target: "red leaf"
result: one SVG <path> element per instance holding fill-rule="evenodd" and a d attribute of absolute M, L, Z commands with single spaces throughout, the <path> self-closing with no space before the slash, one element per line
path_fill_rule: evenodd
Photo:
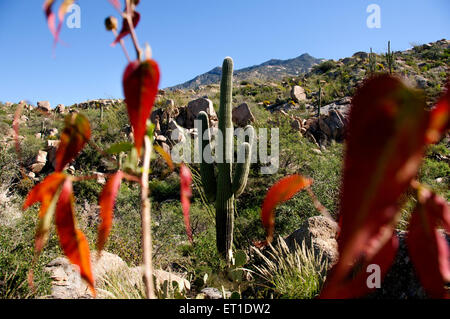
<path fill-rule="evenodd" d="M 120 42 L 120 40 L 126 36 L 131 33 L 131 32 L 128 21 L 127 19 L 123 19 L 123 21 L 122 28 L 120 32 L 113 43 L 112 44 L 113 46 Z M 139 12 L 135 11 L 133 11 L 132 22 L 133 22 L 133 26 L 135 29 L 140 20 L 140 16 Z"/>
<path fill-rule="evenodd" d="M 431 112 L 430 121 L 427 133 L 427 143 L 436 143 L 440 138 L 443 132 L 450 129 L 450 82 L 448 82 L 446 86 L 446 91 L 444 95 L 440 99 L 436 105 Z"/>
<path fill-rule="evenodd" d="M 333 295 L 333 291 L 353 289 L 352 279 L 363 269 L 358 269 L 357 264 L 369 264 L 377 256 L 384 259 L 388 265 L 389 256 L 379 256 L 379 252 L 391 239 L 395 223 L 395 218 L 399 212 L 399 196 L 405 191 L 416 174 L 424 152 L 426 130 L 429 124 L 429 114 L 425 110 L 425 101 L 422 93 L 406 87 L 401 81 L 388 75 L 380 75 L 371 78 L 358 90 L 352 101 L 343 175 L 343 184 L 339 216 L 340 233 L 338 238 L 340 258 L 333 271 L 334 276 L 328 278 L 323 294 L 329 298 L 340 298 L 340 295 Z M 369 291 L 366 285 L 352 291 L 348 294 L 357 297 Z"/>
<path fill-rule="evenodd" d="M 123 78 L 123 84 L 125 99 L 129 117 L 133 130 L 135 145 L 139 156 L 146 131 L 146 122 L 150 115 L 158 90 L 160 75 L 158 64 L 153 60 L 147 60 L 141 63 L 141 62 L 137 60 L 130 63 L 125 70 Z"/>
<path fill-rule="evenodd" d="M 83 148 L 86 143 L 90 138 L 91 132 L 89 121 L 85 116 L 77 113 L 73 113 L 68 115 L 65 119 L 65 127 L 60 138 L 60 143 L 55 155 L 56 161 L 56 165 L 55 169 L 57 172 L 63 170 L 65 166 L 73 160 Z"/>
<path fill-rule="evenodd" d="M 292 198 L 296 193 L 312 184 L 312 180 L 297 174 L 283 178 L 271 187 L 265 197 L 262 208 L 261 215 L 262 222 L 267 234 L 266 242 L 257 244 L 257 245 L 262 246 L 272 241 L 275 223 L 275 217 L 274 210 L 277 205 Z"/>
<path fill-rule="evenodd" d="M 71 178 L 67 178 L 64 182 L 58 202 L 56 206 L 55 221 L 60 244 L 63 251 L 71 263 L 79 267 L 81 277 L 88 283 L 89 287 L 95 297 L 94 279 L 91 266 L 89 245 L 83 233 L 76 226 L 75 222 L 73 202 L 74 202 L 72 184 Z"/>
<path fill-rule="evenodd" d="M 180 189 L 182 209 L 183 213 L 186 230 L 189 240 L 192 244 L 193 239 L 192 238 L 192 233 L 190 225 L 189 213 L 190 205 L 190 198 L 192 194 L 191 188 L 192 178 L 190 170 L 186 167 L 183 162 L 180 167 Z"/>
<path fill-rule="evenodd" d="M 52 9 L 53 4 L 54 6 L 55 0 L 46 0 L 44 3 L 43 7 L 46 17 L 48 26 L 50 31 L 55 39 L 56 42 L 58 38 L 58 34 L 56 28 L 56 17 Z"/>
<path fill-rule="evenodd" d="M 407 241 L 408 251 L 415 268 L 417 274 L 426 292 L 433 298 L 450 298 L 449 292 L 445 289 L 445 285 L 450 283 L 450 261 L 449 246 L 444 236 L 437 228 L 440 223 L 446 225 L 447 230 L 450 228 L 448 222 L 450 219 L 450 208 L 444 199 L 425 189 L 421 189 L 419 193 L 418 203 L 414 211 L 410 221 Z"/>
<path fill-rule="evenodd" d="M 97 249 L 99 253 L 102 251 L 107 239 L 111 229 L 112 225 L 113 217 L 113 213 L 116 197 L 122 181 L 123 175 L 123 171 L 118 171 L 109 178 L 104 187 L 101 193 L 99 198 L 100 214 L 102 221 L 98 229 L 98 238 Z"/>
<path fill-rule="evenodd" d="M 23 205 L 23 209 L 26 209 L 38 202 L 42 203 L 41 204 L 39 215 L 41 219 L 46 213 L 51 200 L 59 187 L 66 178 L 67 176 L 62 173 L 56 172 L 49 175 L 41 182 L 33 187 L 33 188 L 28 194 Z"/>
<path fill-rule="evenodd" d="M 43 8 L 46 16 L 49 29 L 52 34 L 54 38 L 54 44 L 56 45 L 57 42 L 59 42 L 59 35 L 61 31 L 64 20 L 64 17 L 68 9 L 76 0 L 64 0 L 60 6 L 58 10 L 58 16 L 59 22 L 56 28 L 56 17 L 52 9 L 52 8 L 56 0 L 45 0 Z"/>
<path fill-rule="evenodd" d="M 55 197 L 62 184 L 67 177 L 64 173 L 53 173 L 45 178 L 42 182 L 33 187 L 27 196 L 23 206 L 24 209 L 26 209 L 35 203 L 40 201 L 41 205 L 39 215 L 39 222 L 35 237 L 35 249 L 38 255 L 45 245 L 47 241 L 50 228 L 51 219 L 52 219 L 55 208 L 50 205 L 57 199 Z"/>
<path fill-rule="evenodd" d="M 119 11 L 121 11 L 121 7 L 119 1 L 117 0 L 109 0 L 109 1 L 111 4 L 112 5 Z"/>

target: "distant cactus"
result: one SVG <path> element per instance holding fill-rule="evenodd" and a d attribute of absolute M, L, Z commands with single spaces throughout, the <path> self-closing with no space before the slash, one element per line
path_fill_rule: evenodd
<path fill-rule="evenodd" d="M 372 48 L 370 48 L 369 61 L 369 71 L 371 75 L 375 74 L 377 65 L 376 59 L 376 55 L 372 52 Z"/>
<path fill-rule="evenodd" d="M 386 59 L 389 70 L 389 73 L 392 74 L 392 72 L 394 65 L 394 54 L 395 53 L 391 52 L 390 45 L 390 41 L 388 41 L 388 52 L 386 54 Z"/>
<path fill-rule="evenodd" d="M 234 175 L 232 175 L 233 149 L 232 97 L 233 60 L 227 56 L 223 63 L 221 84 L 220 85 L 220 106 L 218 114 L 219 124 L 219 129 L 223 136 L 223 141 L 222 145 L 215 145 L 221 148 L 214 151 L 222 154 L 222 161 L 217 163 L 218 173 L 216 178 L 213 163 L 207 163 L 203 157 L 203 151 L 208 144 L 211 145 L 211 138 L 209 135 L 209 120 L 206 112 L 200 112 L 199 118 L 202 122 L 202 130 L 199 134 L 199 149 L 201 156 L 200 170 L 202 181 L 207 198 L 212 202 L 215 201 L 216 213 L 216 232 L 217 248 L 220 254 L 226 258 L 228 264 L 232 262 L 233 255 L 232 251 L 234 220 L 234 198 L 242 193 L 246 185 L 250 167 L 251 149 L 254 134 L 253 127 L 249 126 L 246 127 L 250 134 L 248 142 L 244 142 L 241 146 L 245 151 L 245 159 L 243 163 L 237 163 L 235 169 Z M 201 137 L 205 136 L 208 140 L 204 141 Z"/>

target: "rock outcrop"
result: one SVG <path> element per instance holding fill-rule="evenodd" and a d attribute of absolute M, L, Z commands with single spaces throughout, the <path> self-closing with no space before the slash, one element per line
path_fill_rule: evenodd
<path fill-rule="evenodd" d="M 38 102 L 37 103 L 37 109 L 40 111 L 47 113 L 51 111 L 50 101 L 40 101 Z"/>
<path fill-rule="evenodd" d="M 255 119 L 247 103 L 243 103 L 238 106 L 232 110 L 232 121 L 238 126 L 243 127 L 250 123 L 255 121 Z"/>
<path fill-rule="evenodd" d="M 294 232 L 285 239 L 286 244 L 290 250 L 295 249 L 295 244 L 301 246 L 304 241 L 305 246 L 313 249 L 316 256 L 322 254 L 322 255 L 328 263 L 329 268 L 338 260 L 338 246 L 335 238 L 338 227 L 336 222 L 328 218 L 321 216 L 316 216 L 308 219 L 305 223 L 301 225 L 299 229 Z"/>
<path fill-rule="evenodd" d="M 49 263 L 45 269 L 49 273 L 52 280 L 52 286 L 51 295 L 43 297 L 49 299 L 91 299 L 92 295 L 85 282 L 81 279 L 77 267 L 72 265 L 65 257 L 58 257 Z M 120 272 L 121 276 L 125 277 L 131 282 L 131 286 L 138 286 L 143 284 L 143 267 L 137 267 L 129 268 L 125 262 L 118 256 L 109 252 L 103 251 L 100 258 L 96 260 L 97 256 L 96 252 L 91 252 L 91 260 L 93 271 L 97 286 L 106 280 L 109 274 Z M 171 273 L 157 268 L 154 272 L 154 276 L 156 280 L 157 289 L 161 289 L 165 282 L 171 283 L 176 282 L 180 292 L 190 290 L 190 282 L 176 274 Z"/>

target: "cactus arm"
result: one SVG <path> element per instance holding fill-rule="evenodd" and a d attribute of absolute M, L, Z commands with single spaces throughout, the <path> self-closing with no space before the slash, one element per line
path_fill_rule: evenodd
<path fill-rule="evenodd" d="M 198 136 L 199 138 L 199 143 L 198 143 L 201 162 L 200 163 L 200 172 L 204 190 L 207 198 L 210 202 L 214 202 L 216 198 L 216 181 L 213 163 L 208 163 L 204 160 L 203 153 L 206 146 L 211 143 L 211 139 L 209 129 L 209 121 L 208 116 L 205 111 L 200 112 L 198 118 L 202 121 L 201 131 Z M 206 140 L 202 140 L 205 135 Z"/>
<path fill-rule="evenodd" d="M 244 132 L 248 133 L 247 138 L 245 143 L 243 143 L 241 147 L 244 149 L 245 155 L 243 163 L 238 157 L 238 162 L 236 166 L 233 178 L 233 192 L 236 198 L 242 193 L 246 186 L 251 163 L 253 140 L 254 142 L 254 129 L 251 125 L 247 125 L 244 130 Z"/>
<path fill-rule="evenodd" d="M 233 187 L 233 192 L 236 197 L 240 195 L 244 190 L 246 186 L 249 172 L 250 168 L 251 150 L 251 145 L 246 142 L 242 144 L 245 152 L 245 161 L 242 163 L 240 162 L 236 164 L 235 172 L 234 173 L 232 185 Z"/>

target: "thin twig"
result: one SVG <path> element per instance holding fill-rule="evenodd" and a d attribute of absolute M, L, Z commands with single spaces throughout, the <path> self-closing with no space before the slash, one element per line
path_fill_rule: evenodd
<path fill-rule="evenodd" d="M 151 209 L 149 197 L 149 191 L 148 187 L 149 181 L 149 170 L 151 154 L 151 143 L 149 137 L 145 135 L 144 143 L 145 141 L 145 150 L 142 175 L 141 180 L 141 203 L 142 237 L 143 256 L 144 266 L 144 280 L 146 288 L 146 294 L 148 299 L 155 299 L 153 282 L 152 249 L 151 224 Z"/>
<path fill-rule="evenodd" d="M 139 60 L 141 60 L 142 54 L 142 50 L 140 47 L 137 37 L 134 27 L 133 22 L 133 18 L 132 14 L 134 10 L 135 9 L 131 7 L 130 0 L 126 0 L 126 11 L 125 15 L 129 26 L 131 36 L 136 52 L 138 61 Z"/>
<path fill-rule="evenodd" d="M 125 46 L 123 39 L 122 38 L 119 42 L 125 55 L 127 59 L 130 64 L 131 60 L 129 56 L 128 52 Z M 116 39 L 118 36 L 117 32 L 114 28 L 112 31 Z"/>

